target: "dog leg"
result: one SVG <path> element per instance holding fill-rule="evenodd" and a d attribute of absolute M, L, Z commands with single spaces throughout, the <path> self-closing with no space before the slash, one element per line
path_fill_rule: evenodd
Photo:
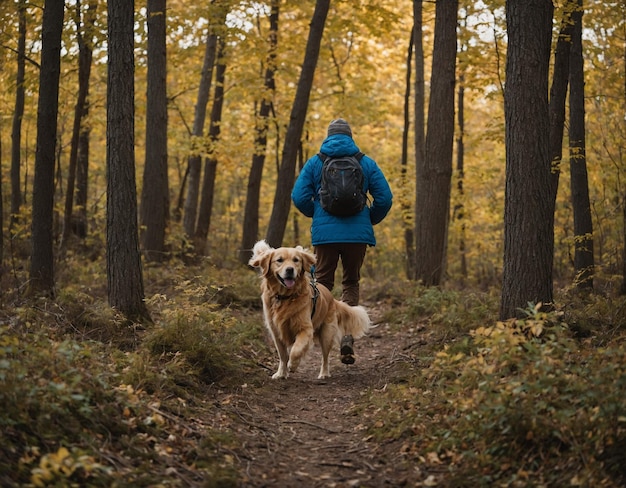
<path fill-rule="evenodd" d="M 291 349 L 289 356 L 288 368 L 289 372 L 295 372 L 297 369 L 302 359 L 308 350 L 310 346 L 313 336 L 312 330 L 306 330 L 297 334 L 295 341 Z"/>
<path fill-rule="evenodd" d="M 289 358 L 287 347 L 283 344 L 275 339 L 274 340 L 276 348 L 279 358 L 279 364 L 278 369 L 271 379 L 278 379 L 287 378 L 289 372 L 287 368 L 287 362 Z"/>
<path fill-rule="evenodd" d="M 322 360 L 318 379 L 322 379 L 329 378 L 331 375 L 329 371 L 329 355 L 331 351 L 336 343 L 336 337 L 338 333 L 338 327 L 336 323 L 323 324 L 319 340 L 322 352 Z"/>

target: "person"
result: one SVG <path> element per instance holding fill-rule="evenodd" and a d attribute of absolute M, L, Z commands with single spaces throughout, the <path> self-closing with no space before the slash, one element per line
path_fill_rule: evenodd
<path fill-rule="evenodd" d="M 317 261 L 315 271 L 317 282 L 332 290 L 334 286 L 335 274 L 340 259 L 343 271 L 341 300 L 353 306 L 358 305 L 360 300 L 360 273 L 368 246 L 376 246 L 376 241 L 373 226 L 384 220 L 392 205 L 393 195 L 387 180 L 382 171 L 375 161 L 366 155 L 361 158 L 364 180 L 364 191 L 369 194 L 371 202 L 357 214 L 345 217 L 333 215 L 325 211 L 320 205 L 318 193 L 320 189 L 323 163 L 318 153 L 309 159 L 302 169 L 295 183 L 291 196 L 294 205 L 304 215 L 312 218 L 311 231 L 311 239 Z M 330 122 L 326 137 L 321 145 L 320 152 L 329 157 L 336 157 L 357 154 L 359 149 L 354 140 L 351 128 L 347 121 L 341 117 Z M 342 361 L 351 364 L 354 360 L 351 337 L 347 336 L 342 339 L 341 350 Z"/>

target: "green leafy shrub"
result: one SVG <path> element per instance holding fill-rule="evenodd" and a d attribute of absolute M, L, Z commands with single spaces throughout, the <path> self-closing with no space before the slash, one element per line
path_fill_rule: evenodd
<path fill-rule="evenodd" d="M 453 339 L 458 337 L 458 330 L 435 356 L 428 369 L 413 376 L 407 384 L 391 385 L 382 398 L 369 400 L 377 405 L 373 418 L 385 419 L 387 427 L 379 429 L 375 420 L 371 432 L 378 438 L 403 438 L 402 453 L 426 469 L 440 470 L 441 463 L 449 467 L 443 477 L 447 486 L 622 486 L 626 480 L 626 352 L 620 340 L 602 349 L 584 346 L 563 320 L 563 313 L 543 312 L 531 303 L 525 312 L 526 318 L 480 326 L 470 331 L 468 347 L 456 347 Z M 450 331 L 450 324 L 443 329 Z"/>

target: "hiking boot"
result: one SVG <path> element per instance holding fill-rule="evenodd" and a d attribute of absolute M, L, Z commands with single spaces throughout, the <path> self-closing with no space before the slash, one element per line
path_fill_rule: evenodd
<path fill-rule="evenodd" d="M 354 351 L 353 346 L 354 348 L 354 340 L 352 335 L 347 335 L 342 338 L 340 348 L 341 362 L 345 364 L 354 364 L 355 360 Z"/>

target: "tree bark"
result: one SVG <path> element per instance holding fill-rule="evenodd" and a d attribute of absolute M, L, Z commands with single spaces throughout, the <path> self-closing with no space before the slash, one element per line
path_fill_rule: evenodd
<path fill-rule="evenodd" d="M 529 303 L 542 303 L 546 306 L 551 305 L 553 297 L 552 273 L 554 234 L 554 214 L 551 203 L 551 165 L 549 131 L 550 125 L 547 94 L 551 40 L 551 29 L 553 6 L 551 0 L 507 0 L 506 5 L 507 30 L 509 38 L 506 71 L 505 111 L 506 176 L 504 223 L 504 244 L 503 277 L 500 311 L 501 320 L 520 315 L 520 309 L 526 309 Z"/>
<path fill-rule="evenodd" d="M 619 291 L 620 295 L 626 295 L 626 190 L 624 190 L 624 194 L 622 196 L 623 222 L 622 229 L 623 229 L 622 254 L 622 282 Z M 626 73 L 626 43 L 624 47 L 623 60 L 623 68 Z M 623 92 L 625 103 L 626 101 L 626 77 L 624 77 L 624 87 L 623 85 L 624 92 Z"/>
<path fill-rule="evenodd" d="M 168 121 L 166 80 L 167 76 L 166 49 L 166 0 L 148 0 L 147 19 L 148 30 L 147 69 L 146 148 L 140 211 L 141 223 L 140 237 L 147 261 L 163 261 L 165 249 L 165 238 L 169 217 L 168 151 L 167 140 Z"/>
<path fill-rule="evenodd" d="M 29 285 L 26 294 L 41 294 L 54 297 L 53 215 L 54 195 L 54 176 L 55 164 L 60 65 L 61 38 L 63 26 L 64 3 L 57 0 L 46 0 L 44 7 L 42 27 L 42 43 L 38 109 L 37 114 L 37 139 L 33 188 L 33 199 L 31 233 L 32 250 Z"/>
<path fill-rule="evenodd" d="M 464 201 L 465 197 L 464 190 L 464 130 L 465 126 L 464 111 L 464 97 L 465 93 L 464 76 L 462 73 L 459 77 L 458 96 L 458 113 L 457 117 L 458 123 L 457 152 L 457 176 L 458 204 L 455 205 L 454 214 L 456 218 L 460 223 L 459 252 L 461 264 L 461 279 L 465 280 L 468 274 L 466 258 L 466 250 L 465 233 L 466 229 L 465 218 L 465 208 Z"/>
<path fill-rule="evenodd" d="M 76 177 L 77 173 L 79 147 L 83 122 L 88 113 L 88 102 L 89 86 L 92 58 L 93 28 L 97 5 L 95 1 L 91 0 L 84 18 L 84 25 L 81 19 L 81 1 L 77 0 L 75 7 L 75 20 L 77 40 L 79 51 L 78 81 L 79 85 L 77 99 L 74 112 L 74 118 L 69 161 L 67 191 L 65 197 L 64 220 L 60 248 L 64 251 L 73 226 L 73 212 Z"/>
<path fill-rule="evenodd" d="M 588 179 L 586 163 L 584 87 L 584 65 L 582 49 L 582 23 L 583 11 L 582 0 L 576 0 L 577 7 L 572 15 L 574 26 L 572 34 L 572 41 L 570 71 L 570 94 L 569 98 L 570 120 L 569 140 L 570 150 L 571 195 L 574 218 L 574 240 L 575 254 L 574 258 L 575 276 L 575 283 L 578 289 L 586 289 L 593 288 L 594 263 L 593 228 L 589 196 Z"/>
<path fill-rule="evenodd" d="M 565 112 L 569 77 L 570 55 L 573 25 L 572 18 L 572 13 L 576 0 L 568 0 L 563 9 L 563 16 L 555 50 L 553 76 L 552 84 L 550 90 L 549 106 L 550 128 L 551 179 L 551 188 L 553 207 L 556 203 L 562 157 L 563 136 L 565 121 Z"/>
<path fill-rule="evenodd" d="M 202 139 L 206 117 L 206 112 L 211 86 L 213 70 L 216 56 L 218 36 L 216 30 L 218 26 L 223 25 L 227 12 L 226 8 L 218 3 L 216 8 L 219 10 L 214 14 L 212 9 L 210 18 L 216 19 L 209 27 L 203 64 L 195 109 L 192 133 L 192 152 L 188 158 L 187 193 L 184 206 L 183 219 L 183 227 L 187 237 L 193 237 L 196 225 L 198 203 L 200 191 L 200 184 L 202 157 Z"/>
<path fill-rule="evenodd" d="M 414 25 L 413 29 L 414 39 L 415 61 L 414 104 L 414 139 L 415 161 L 416 172 L 415 179 L 415 197 L 413 213 L 414 218 L 413 223 L 413 243 L 417 242 L 417 227 L 415 223 L 417 220 L 419 205 L 419 200 L 417 196 L 417 190 L 420 186 L 420 178 L 417 169 L 424 166 L 425 150 L 425 92 L 424 69 L 423 28 L 422 0 L 413 0 L 413 11 Z M 417 279 L 417 255 L 414 246 L 413 250 L 412 265 L 413 270 L 412 279 Z"/>
<path fill-rule="evenodd" d="M 408 140 L 410 125 L 410 106 L 412 58 L 415 34 L 415 25 L 412 30 L 407 52 L 406 69 L 406 75 L 404 101 L 404 120 L 402 138 L 401 171 L 401 182 L 403 189 L 400 200 L 404 235 L 406 260 L 405 271 L 407 279 L 412 279 L 415 274 L 415 252 L 413 239 L 414 237 L 413 216 L 411 203 L 408 197 L 411 193 L 408 188 L 408 181 L 407 177 L 408 169 Z"/>
<path fill-rule="evenodd" d="M 247 264 L 252 254 L 252 248 L 259 236 L 259 213 L 261 182 L 267 146 L 267 135 L 269 127 L 269 116 L 271 111 L 275 90 L 276 54 L 278 38 L 279 0 L 272 0 L 270 16 L 269 48 L 267 58 L 264 82 L 264 91 L 260 101 L 260 108 L 256 117 L 254 151 L 248 180 L 246 200 L 244 214 L 241 249 L 238 254 L 240 263 Z"/>
<path fill-rule="evenodd" d="M 458 0 L 443 0 L 436 3 L 436 13 L 430 100 L 429 105 L 424 164 L 416 168 L 418 183 L 416 199 L 417 203 L 416 220 L 416 277 L 426 286 L 439 285 L 443 279 L 445 267 L 447 232 L 449 223 L 453 141 L 454 133 L 454 117 L 457 15 Z"/>
<path fill-rule="evenodd" d="M 221 37 L 218 41 L 218 59 L 216 69 L 215 90 L 209 130 L 209 146 L 208 155 L 205 161 L 205 168 L 198 219 L 194 235 L 194 246 L 197 252 L 202 254 L 205 249 L 212 213 L 214 196 L 215 182 L 218 162 L 215 148 L 220 136 L 220 130 L 224 98 L 224 90 L 226 66 L 224 56 L 225 42 Z"/>
<path fill-rule="evenodd" d="M 107 110 L 107 274 L 109 305 L 118 310 L 130 320 L 150 320 L 144 300 L 144 291 L 138 235 L 134 145 L 134 55 L 133 49 L 134 29 L 134 0 L 108 0 L 108 49 Z"/>
<path fill-rule="evenodd" d="M 11 169 L 10 173 L 11 187 L 11 205 L 10 210 L 11 216 L 10 220 L 11 228 L 17 220 L 22 203 L 21 186 L 20 180 L 21 176 L 21 134 L 22 120 L 24 112 L 25 98 L 25 90 L 24 86 L 25 78 L 25 56 L 26 34 L 26 0 L 20 0 L 18 4 L 18 41 L 17 64 L 15 105 L 13 116 L 11 139 Z"/>
<path fill-rule="evenodd" d="M 281 165 L 278 174 L 276 192 L 266 238 L 271 247 L 281 247 L 289 214 L 291 203 L 290 197 L 295 178 L 295 170 L 298 153 L 316 67 L 326 18 L 329 10 L 330 0 L 317 0 L 311 23 L 301 72 L 291 113 L 282 154 Z"/>

